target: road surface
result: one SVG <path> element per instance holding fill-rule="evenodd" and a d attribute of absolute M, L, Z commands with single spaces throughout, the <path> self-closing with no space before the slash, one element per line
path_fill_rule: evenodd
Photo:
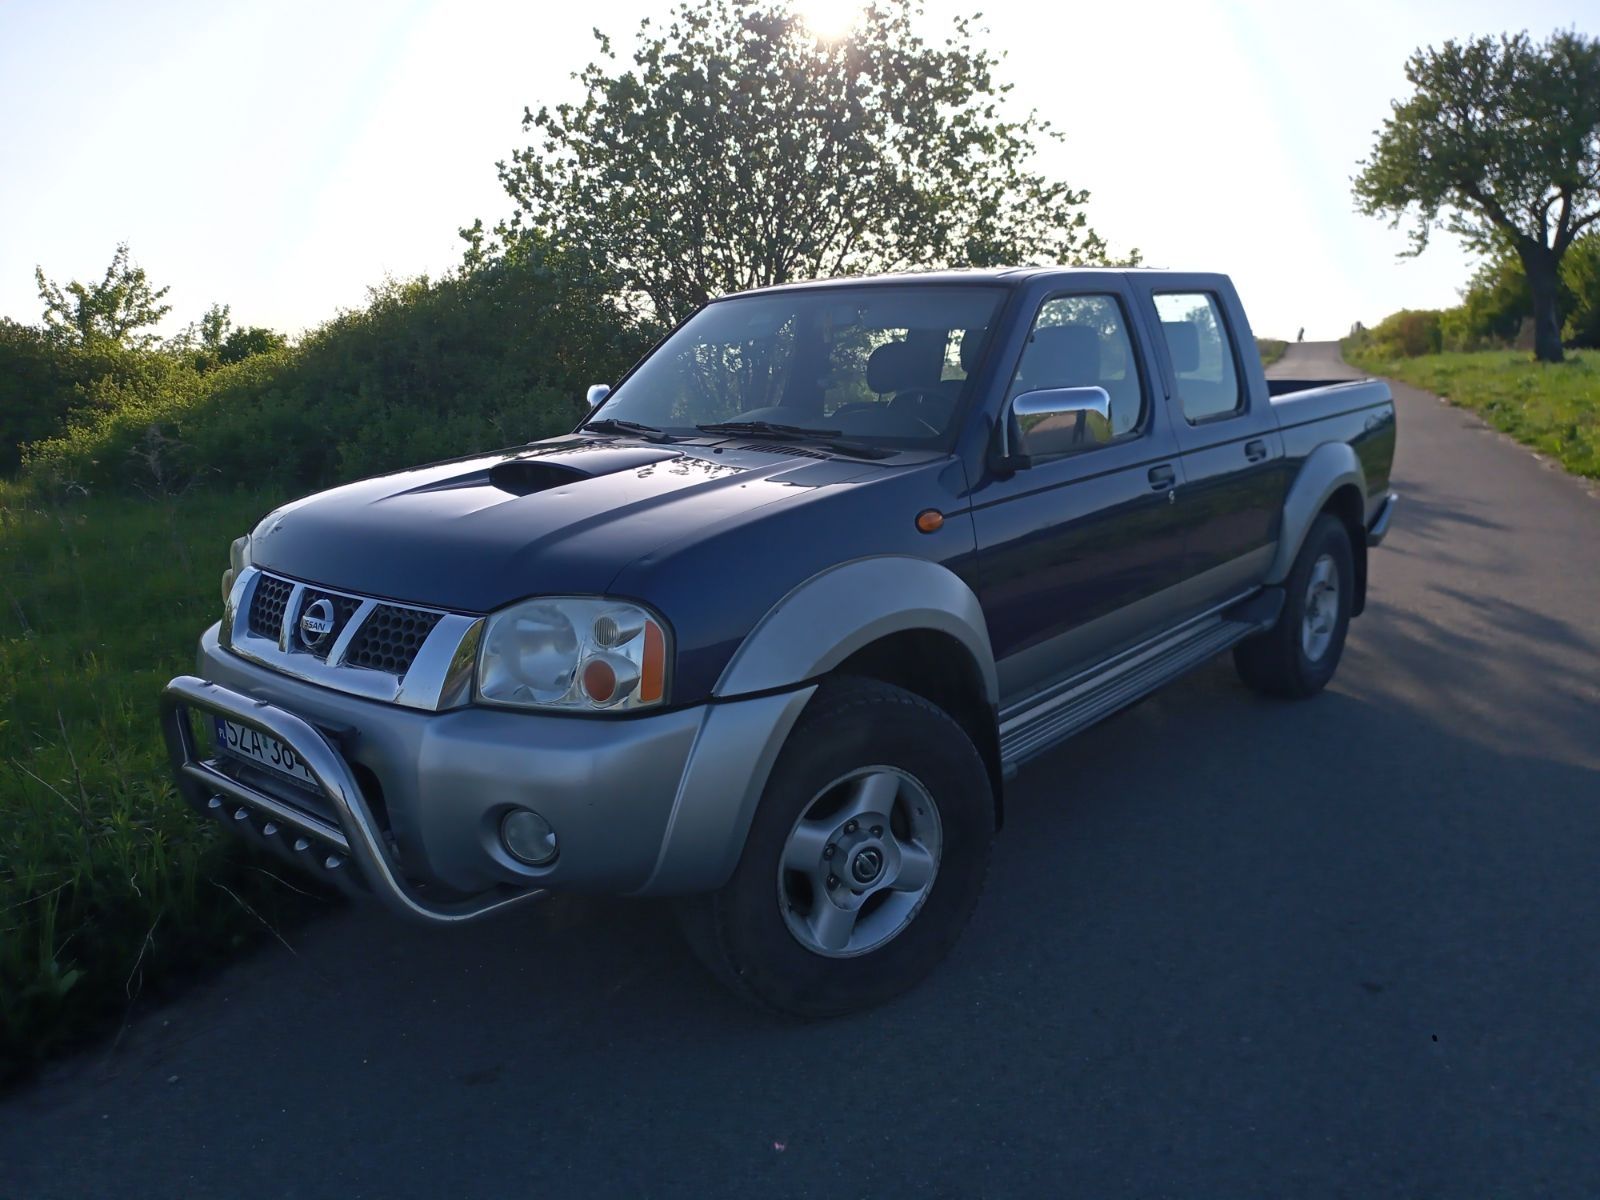
<path fill-rule="evenodd" d="M 687 957 L 659 905 L 562 900 L 498 924 L 443 935 L 409 929 L 369 911 L 344 911 L 241 963 L 0 1107 L 0 1196 L 41 1196 L 990 1196 L 1593 1196 L 1600 1193 L 1600 504 L 1585 487 L 1431 396 L 1402 386 L 1396 486 L 1405 496 L 1334 686 L 1311 703 L 1270 703 L 1241 688 L 1224 659 L 1028 768 L 1016 784 L 984 901 L 953 958 L 921 989 L 877 1013 L 800 1027 L 751 1013 L 717 989 Z M 1312 376 L 1347 374 L 1332 345 L 1292 346 L 1279 371 Z"/>

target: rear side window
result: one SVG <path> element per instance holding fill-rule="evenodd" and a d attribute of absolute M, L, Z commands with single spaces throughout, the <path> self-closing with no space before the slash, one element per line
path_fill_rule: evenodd
<path fill-rule="evenodd" d="M 1176 386 L 1184 417 L 1192 423 L 1238 412 L 1242 406 L 1242 393 L 1228 334 L 1216 298 L 1208 293 L 1158 293 L 1153 297 L 1176 376 Z"/>

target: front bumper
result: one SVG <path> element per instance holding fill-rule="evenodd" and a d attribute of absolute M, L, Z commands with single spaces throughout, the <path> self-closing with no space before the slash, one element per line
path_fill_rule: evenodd
<path fill-rule="evenodd" d="M 431 923 L 451 923 L 488 914 L 554 889 L 638 895 L 679 894 L 715 889 L 731 874 L 772 762 L 813 688 L 623 719 L 581 718 L 468 707 L 433 714 L 339 693 L 271 671 L 220 648 L 215 626 L 201 640 L 197 677 L 180 675 L 163 693 L 163 723 L 180 792 L 195 808 L 355 891 L 368 891 L 396 912 Z M 208 757 L 192 726 L 195 713 L 219 715 L 275 737 L 301 756 L 319 785 L 311 804 L 291 785 L 277 785 Z M 500 819 L 513 806 L 536 809 L 557 829 L 560 854 L 546 867 L 529 867 L 507 854 L 498 839 Z"/>

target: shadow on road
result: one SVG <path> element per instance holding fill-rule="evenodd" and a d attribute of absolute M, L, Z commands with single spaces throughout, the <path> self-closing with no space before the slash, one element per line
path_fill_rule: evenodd
<path fill-rule="evenodd" d="M 1352 1138 L 1370 1155 L 1416 1156 L 1413 1121 L 1431 1111 L 1428 1160 L 1480 1159 L 1489 1179 L 1518 1161 L 1485 1147 L 1531 1105 L 1558 1121 L 1594 1120 L 1581 1094 L 1538 1082 L 1567 1052 L 1541 1035 L 1546 1009 L 1598 993 L 1591 916 L 1600 900 L 1592 810 L 1600 772 L 1569 762 L 1500 752 L 1469 729 L 1448 729 L 1403 703 L 1336 690 L 1306 704 L 1272 704 L 1243 691 L 1222 661 L 1035 764 L 1018 781 L 983 905 L 952 959 L 928 984 L 887 1009 L 833 1022 L 800 1024 L 759 1015 L 726 996 L 687 959 L 664 905 L 566 898 L 480 928 L 434 934 L 359 911 L 309 930 L 296 958 L 257 958 L 168 1015 L 169 1026 L 125 1048 L 91 1103 L 115 1111 L 104 1125 L 81 1089 L 45 1093 L 54 1144 L 92 1173 L 134 1144 L 205 1179 L 269 1171 L 285 1185 L 326 1180 L 330 1159 L 391 1195 L 424 1175 L 435 1189 L 556 1175 L 585 1193 L 704 1194 L 709 1187 L 779 1188 L 845 1168 L 864 1191 L 947 1182 L 957 1191 L 1024 1188 L 1069 1165 L 1096 1163 L 1148 1187 L 1195 1169 L 1281 1169 L 1285 1152 L 1325 1161 Z M 1355 653 L 1371 659 L 1440 661 L 1392 612 Z M 196 1138 L 188 1131 L 220 1120 L 231 1134 Z M 884 1127 L 885 1088 L 898 1099 L 893 1128 Z M 178 1077 L 153 1097 L 142 1079 Z M 319 1161 L 282 1153 L 316 1143 Z M 1567 909 L 1548 911 L 1554 881 Z"/>

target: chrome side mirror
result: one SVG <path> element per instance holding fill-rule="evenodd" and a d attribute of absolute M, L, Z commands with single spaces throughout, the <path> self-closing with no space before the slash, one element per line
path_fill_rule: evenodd
<path fill-rule="evenodd" d="M 583 417 L 589 416 L 610 394 L 612 388 L 607 384 L 593 384 L 587 390 L 585 399 L 577 405 Z"/>
<path fill-rule="evenodd" d="M 1041 389 L 1020 394 L 1010 402 L 1001 426 L 995 466 L 1005 474 L 1029 467 L 1035 458 L 1050 457 L 1103 444 L 1111 438 L 1109 393 L 1098 386 Z"/>

